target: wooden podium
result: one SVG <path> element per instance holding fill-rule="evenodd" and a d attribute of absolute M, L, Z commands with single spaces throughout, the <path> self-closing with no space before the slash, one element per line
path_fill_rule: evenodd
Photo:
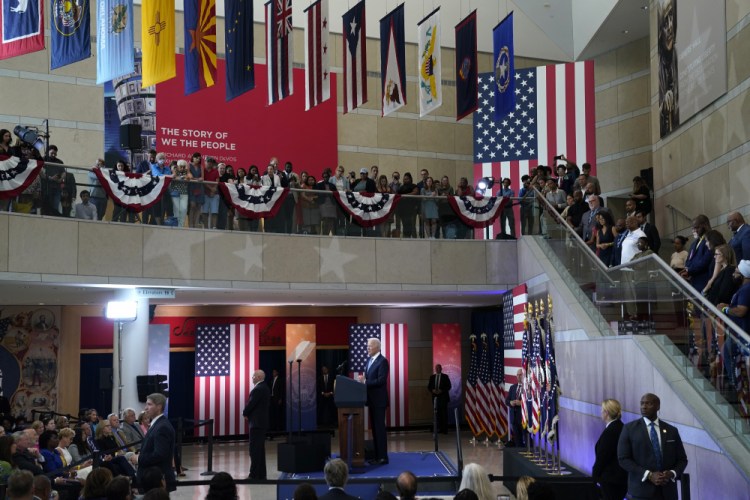
<path fill-rule="evenodd" d="M 366 400 L 366 388 L 365 384 L 339 374 L 336 378 L 334 389 L 334 400 L 338 409 L 339 448 L 341 458 L 351 466 L 363 467 L 365 462 L 364 439 L 364 415 Z"/>

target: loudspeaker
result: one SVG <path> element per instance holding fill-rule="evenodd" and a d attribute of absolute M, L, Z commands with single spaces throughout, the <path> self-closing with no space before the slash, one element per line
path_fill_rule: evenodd
<path fill-rule="evenodd" d="M 120 125 L 120 147 L 129 150 L 138 150 L 142 148 L 141 137 L 142 128 L 140 124 L 126 124 L 124 125 Z"/>
<path fill-rule="evenodd" d="M 112 379 L 113 373 L 112 368 L 99 368 L 99 390 L 111 390 L 113 385 Z"/>
<path fill-rule="evenodd" d="M 317 445 L 307 442 L 303 437 L 301 441 L 294 441 L 290 443 L 280 443 L 277 445 L 278 463 L 278 470 L 282 472 L 293 473 L 314 472 L 323 471 L 327 455 L 324 449 Z"/>

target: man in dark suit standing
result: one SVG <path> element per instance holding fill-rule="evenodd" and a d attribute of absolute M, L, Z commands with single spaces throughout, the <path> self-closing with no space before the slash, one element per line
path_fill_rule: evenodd
<path fill-rule="evenodd" d="M 447 375 L 442 373 L 442 366 L 436 363 L 435 370 L 435 374 L 431 375 L 428 384 L 428 390 L 432 394 L 433 410 L 437 412 L 437 416 L 438 431 L 447 435 L 447 409 L 450 398 L 451 381 Z"/>
<path fill-rule="evenodd" d="M 709 280 L 714 268 L 713 253 L 708 247 L 705 235 L 711 228 L 710 222 L 707 216 L 701 214 L 696 217 L 693 222 L 693 236 L 694 240 L 690 247 L 685 267 L 679 274 L 688 279 L 693 287 L 700 293 L 702 292 Z"/>
<path fill-rule="evenodd" d="M 633 500 L 652 499 L 677 500 L 678 496 L 676 480 L 686 468 L 688 461 L 678 430 L 674 427 L 660 420 L 657 415 L 660 408 L 660 400 L 656 395 L 648 393 L 641 397 L 640 406 L 642 418 L 624 425 L 618 444 L 618 459 L 621 467 L 628 472 L 628 490 Z"/>
<path fill-rule="evenodd" d="M 251 465 L 248 479 L 263 480 L 267 479 L 265 455 L 265 445 L 266 433 L 269 427 L 270 388 L 264 383 L 265 373 L 261 370 L 256 370 L 252 376 L 252 382 L 254 386 L 249 395 L 248 401 L 243 411 L 243 415 L 249 424 L 249 451 L 251 459 Z"/>
<path fill-rule="evenodd" d="M 616 399 L 607 399 L 602 402 L 601 416 L 606 426 L 595 446 L 595 462 L 592 468 L 592 477 L 600 486 L 603 500 L 622 500 L 627 492 L 628 482 L 627 473 L 619 464 L 617 454 L 618 443 L 624 425 L 621 420 L 621 405 Z"/>
<path fill-rule="evenodd" d="M 523 369 L 518 369 L 517 374 L 517 383 L 512 385 L 509 390 L 506 402 L 509 408 L 509 414 L 511 434 L 513 445 L 517 447 L 522 447 L 525 443 L 525 434 L 522 427 L 522 403 L 521 395 L 524 376 Z"/>
<path fill-rule="evenodd" d="M 649 247 L 654 253 L 658 254 L 661 246 L 661 240 L 659 232 L 657 228 L 646 220 L 647 214 L 641 211 L 636 211 L 636 218 L 640 228 L 645 234 L 649 243 Z"/>
<path fill-rule="evenodd" d="M 329 372 L 327 366 L 323 365 L 321 368 L 321 374 L 318 379 L 317 386 L 317 399 L 319 415 L 319 424 L 322 426 L 328 426 L 333 424 L 335 410 L 333 398 L 333 392 L 334 378 Z"/>
<path fill-rule="evenodd" d="M 729 242 L 730 245 L 734 251 L 737 262 L 750 259 L 750 227 L 745 222 L 744 217 L 737 211 L 730 213 L 727 217 L 727 224 L 733 235 Z"/>
<path fill-rule="evenodd" d="M 141 483 L 143 472 L 150 467 L 156 466 L 162 471 L 168 491 L 175 491 L 177 482 L 172 465 L 174 455 L 175 435 L 174 429 L 164 413 L 166 398 L 163 394 L 155 393 L 148 395 L 144 413 L 151 419 L 151 424 L 142 443 L 138 459 L 137 481 Z"/>
<path fill-rule="evenodd" d="M 284 381 L 280 376 L 278 370 L 274 368 L 272 371 L 272 379 L 269 384 L 270 390 L 270 429 L 276 431 L 284 431 L 285 409 L 284 403 L 285 389 L 285 385 Z"/>
<path fill-rule="evenodd" d="M 388 396 L 387 383 L 389 372 L 389 361 L 381 354 L 381 341 L 375 337 L 367 340 L 367 347 L 369 358 L 366 367 L 364 376 L 360 375 L 359 380 L 367 385 L 367 404 L 370 414 L 370 423 L 372 427 L 372 433 L 376 459 L 372 462 L 380 464 L 388 464 L 386 428 L 385 424 L 386 410 L 388 406 Z"/>

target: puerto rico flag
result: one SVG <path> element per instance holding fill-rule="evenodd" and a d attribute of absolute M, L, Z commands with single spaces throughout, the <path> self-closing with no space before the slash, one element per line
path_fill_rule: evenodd
<path fill-rule="evenodd" d="M 344 79 L 344 114 L 358 107 L 367 102 L 367 88 L 366 37 L 365 14 L 365 0 L 363 0 L 342 16 L 343 22 L 343 57 L 344 63 L 343 67 Z"/>
<path fill-rule="evenodd" d="M 268 105 L 273 104 L 293 94 L 293 47 L 292 0 L 273 0 L 265 4 L 266 12 L 266 47 L 268 91 Z"/>
<path fill-rule="evenodd" d="M 330 98 L 330 73 L 328 46 L 329 37 L 328 0 L 318 0 L 305 10 L 307 17 L 307 30 L 305 39 L 306 49 L 305 54 L 306 84 L 306 111 Z"/>
<path fill-rule="evenodd" d="M 44 49 L 44 29 L 43 0 L 0 0 L 0 25 L 2 37 L 0 41 L 0 60 L 22 55 Z"/>

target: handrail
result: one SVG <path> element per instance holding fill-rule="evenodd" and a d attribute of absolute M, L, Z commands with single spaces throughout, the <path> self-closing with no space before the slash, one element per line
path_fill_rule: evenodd
<path fill-rule="evenodd" d="M 681 216 L 692 224 L 693 218 L 689 216 L 679 209 L 671 204 L 667 204 L 666 206 L 670 211 L 671 216 L 672 220 L 672 226 L 673 230 L 670 237 L 674 238 L 678 234 L 677 219 L 677 215 Z"/>

